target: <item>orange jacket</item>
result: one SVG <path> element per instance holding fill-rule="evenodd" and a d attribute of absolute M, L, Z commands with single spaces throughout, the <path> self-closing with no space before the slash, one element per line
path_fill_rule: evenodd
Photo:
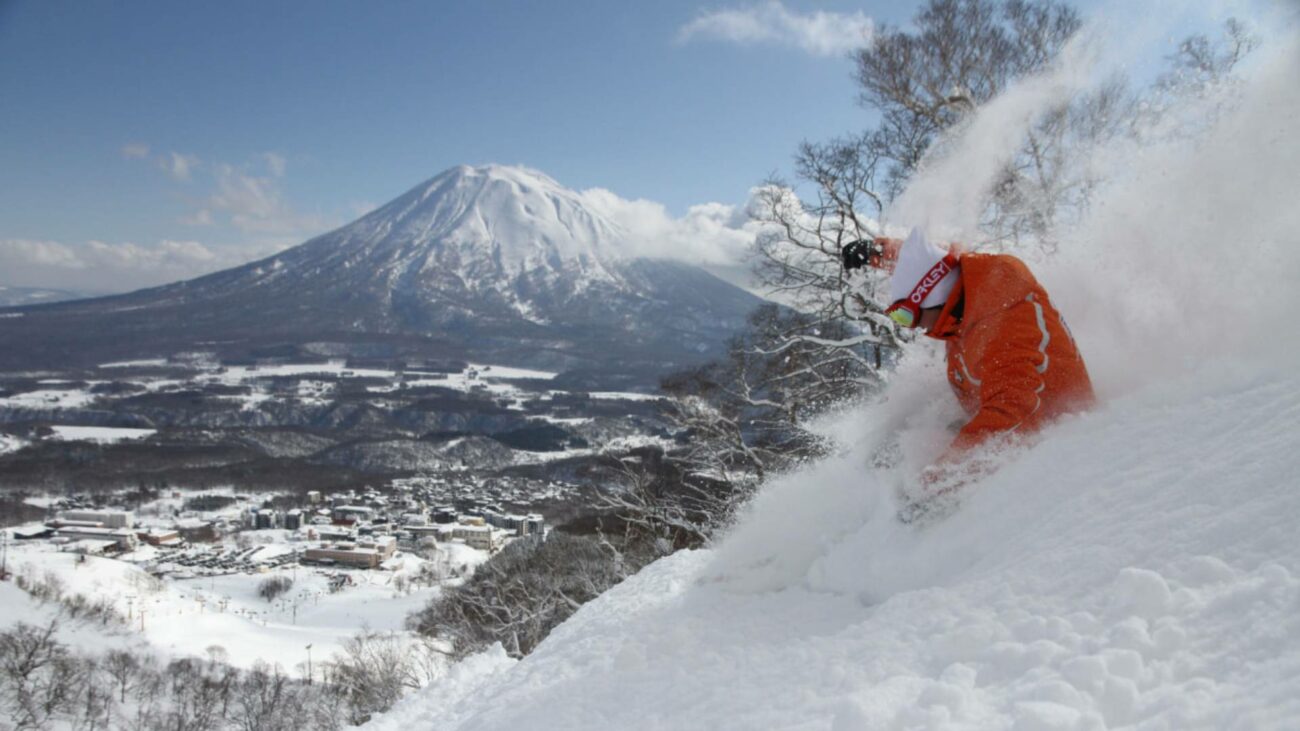
<path fill-rule="evenodd" d="M 1070 332 L 1044 290 L 1021 260 L 1009 255 L 967 253 L 960 258 L 960 279 L 946 302 L 938 321 L 928 334 L 946 341 L 949 382 L 965 410 L 973 417 L 959 432 L 944 459 L 950 462 L 994 435 L 1032 432 L 1063 413 L 1090 407 L 1095 398 L 1086 367 Z"/>

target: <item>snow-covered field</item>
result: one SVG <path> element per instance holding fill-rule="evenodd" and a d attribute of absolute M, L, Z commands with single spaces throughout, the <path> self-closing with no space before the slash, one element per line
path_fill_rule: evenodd
<path fill-rule="evenodd" d="M 110 427 L 60 426 L 53 426 L 54 438 L 65 441 L 88 441 L 103 444 L 109 444 L 123 441 L 143 439 L 157 432 L 153 429 L 118 428 Z"/>
<path fill-rule="evenodd" d="M 103 369 L 130 368 L 151 367 L 164 367 L 168 365 L 167 359 L 142 359 L 138 360 L 120 361 L 101 364 L 96 367 Z"/>
<path fill-rule="evenodd" d="M 99 653 L 112 649 L 147 650 L 147 642 L 139 634 L 119 625 L 94 622 L 69 621 L 65 618 L 58 623 L 56 639 L 81 651 Z M 41 603 L 11 582 L 0 582 L 0 630 L 4 630 L 20 622 L 37 626 L 45 626 L 59 615 L 58 605 L 51 603 Z"/>
<path fill-rule="evenodd" d="M 18 394 L 0 399 L 0 408 L 57 409 L 70 409 L 86 406 L 95 400 L 95 396 L 87 391 L 79 389 L 67 389 L 47 388 Z"/>
<path fill-rule="evenodd" d="M 519 381 L 552 381 L 558 374 L 553 372 L 472 362 L 459 372 L 441 373 L 348 367 L 345 361 L 337 360 L 322 363 L 219 367 L 203 362 L 197 363 L 191 375 L 162 377 L 150 376 L 128 379 L 150 392 L 164 392 L 192 388 L 197 385 L 249 386 L 251 393 L 223 397 L 242 402 L 245 408 L 252 409 L 273 397 L 256 383 L 259 379 L 298 377 L 297 399 L 306 402 L 324 402 L 335 390 L 335 383 L 311 378 L 317 376 L 333 379 L 365 378 L 388 380 L 389 384 L 368 387 L 373 393 L 390 393 L 400 388 L 439 387 L 464 392 L 481 391 L 500 399 L 519 400 L 541 396 L 565 395 L 563 391 L 538 392 L 520 388 Z M 90 381 L 86 389 L 56 388 L 67 381 L 41 381 L 45 388 L 0 399 L 0 408 L 72 409 L 88 406 L 98 398 L 87 389 L 103 381 Z M 100 369 L 116 370 L 169 366 L 164 358 L 99 364 Z M 645 400 L 657 397 L 636 393 L 602 393 L 590 393 L 591 398 L 608 399 Z"/>
<path fill-rule="evenodd" d="M 302 674 L 297 664 L 306 660 L 306 645 L 311 643 L 314 660 L 325 660 L 363 627 L 379 631 L 402 631 L 405 615 L 421 607 L 441 590 L 437 586 L 404 591 L 398 588 L 398 577 L 415 573 L 423 560 L 412 556 L 401 557 L 395 570 L 346 570 L 353 583 L 337 593 L 329 593 L 328 571 L 304 567 L 275 569 L 264 573 L 239 574 L 178 580 L 156 580 L 131 561 L 89 556 L 81 563 L 77 555 L 45 542 L 11 544 L 8 561 L 12 571 L 30 577 L 58 576 L 70 593 L 111 600 L 122 615 L 131 617 L 131 632 L 141 633 L 150 646 L 168 655 L 203 656 L 212 644 L 224 648 L 232 665 L 249 668 L 259 660 L 281 664 L 288 673 Z M 277 573 L 295 580 L 289 592 L 271 603 L 257 596 L 258 584 Z M 483 553 L 458 544 L 447 545 L 449 564 L 475 566 L 487 557 Z M 0 627 L 24 619 L 6 609 L 0 610 Z M 143 561 L 156 557 L 154 549 L 147 547 L 125 558 Z"/>
<path fill-rule="evenodd" d="M 925 528 L 898 523 L 896 496 L 946 444 L 955 408 L 932 347 L 912 349 L 884 401 L 831 418 L 822 428 L 845 445 L 841 454 L 769 483 L 716 548 L 671 555 L 584 607 L 522 662 L 511 661 L 497 648 L 472 658 L 368 727 L 378 731 L 422 727 L 486 730 L 531 727 L 578 729 L 1268 729 L 1300 728 L 1300 425 L 1300 331 L 1285 324 L 1300 305 L 1299 145 L 1292 120 L 1300 117 L 1300 46 L 1292 33 L 1262 47 L 1221 119 L 1194 105 L 1187 117 L 1218 120 L 1204 137 L 1081 152 L 1114 182 L 1097 193 L 1092 216 L 1067 236 L 1057 257 L 1033 263 L 1073 327 L 1103 401 L 1099 409 L 1058 423 L 1031 449 L 999 455 L 999 470 L 963 490 L 960 510 Z M 912 189 L 914 210 L 961 211 L 965 201 L 944 198 L 978 190 L 980 163 L 996 168 L 997 142 L 1035 100 L 1106 75 L 1104 66 L 1021 87 L 984 114 L 1007 114 L 991 139 L 960 145 L 931 172 L 942 184 Z M 891 469 L 872 468 L 872 454 L 892 442 L 901 448 L 901 462 Z M 1119 46 L 1143 48 L 1126 34 Z"/>
<path fill-rule="evenodd" d="M 4 454 L 8 452 L 16 451 L 26 446 L 26 442 L 15 436 L 0 433 L 0 454 Z"/>
<path fill-rule="evenodd" d="M 283 398 L 307 405 L 327 406 L 336 395 L 339 381 L 350 379 L 379 379 L 388 383 L 366 386 L 375 395 L 395 393 L 405 388 L 437 387 L 468 393 L 480 393 L 521 411 L 526 401 L 568 396 L 568 391 L 537 389 L 535 383 L 553 380 L 559 375 L 553 372 L 472 362 L 459 372 L 439 373 L 414 370 L 402 372 L 384 369 L 349 368 L 342 359 L 322 363 L 218 367 L 207 361 L 150 359 L 99 364 L 99 368 L 112 371 L 169 366 L 184 369 L 164 375 L 128 374 L 118 380 L 129 382 L 150 393 L 184 391 L 206 386 L 240 387 L 244 391 L 219 395 L 212 398 L 237 403 L 242 410 L 253 411 Z M 80 388 L 65 380 L 47 379 L 39 382 L 40 389 L 0 398 L 0 409 L 8 408 L 56 411 L 90 407 L 121 396 L 92 393 L 92 388 L 105 381 L 90 381 Z M 66 441 L 86 441 L 104 444 L 147 438 L 155 430 L 61 425 L 54 427 L 54 439 Z M 520 461 L 529 462 L 589 454 L 594 450 L 571 450 L 566 452 L 537 455 L 521 452 Z M 640 401 L 658 398 L 644 393 L 589 393 L 590 398 Z M 295 388 L 286 395 L 265 385 L 265 379 L 298 378 Z M 19 450 L 29 442 L 0 435 L 0 453 Z M 553 423 L 579 423 L 583 420 L 557 420 Z"/>

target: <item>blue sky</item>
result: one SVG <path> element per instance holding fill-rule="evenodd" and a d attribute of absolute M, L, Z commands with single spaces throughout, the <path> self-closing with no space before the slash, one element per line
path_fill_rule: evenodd
<path fill-rule="evenodd" d="M 529 2 L 524 0 L 465 2 L 66 2 L 62 0 L 0 0 L 0 248 L 0 284 L 118 290 L 189 276 L 266 254 L 346 222 L 453 164 L 499 162 L 537 167 L 571 188 L 605 187 L 622 197 L 660 202 L 671 217 L 705 202 L 744 203 L 748 189 L 772 172 L 786 172 L 797 143 L 863 129 L 871 118 L 856 102 L 847 50 L 872 22 L 905 23 L 920 2 L 774 1 L 703 4 L 694 0 Z"/>

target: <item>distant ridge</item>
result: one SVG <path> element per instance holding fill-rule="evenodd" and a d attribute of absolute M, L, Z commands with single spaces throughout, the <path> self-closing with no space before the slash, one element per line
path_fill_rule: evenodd
<path fill-rule="evenodd" d="M 89 293 L 67 290 L 43 288 L 21 287 L 0 285 L 0 307 L 8 307 L 59 302 L 96 296 Z"/>

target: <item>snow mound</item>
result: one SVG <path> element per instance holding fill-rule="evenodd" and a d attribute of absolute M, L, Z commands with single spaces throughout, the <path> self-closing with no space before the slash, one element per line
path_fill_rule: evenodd
<path fill-rule="evenodd" d="M 882 402 L 842 414 L 821 426 L 845 444 L 842 454 L 770 482 L 716 549 L 671 555 L 581 609 L 526 659 L 513 663 L 494 650 L 465 665 L 455 683 L 430 687 L 371 724 L 372 728 L 508 729 L 524 726 L 573 729 L 915 729 L 1300 728 L 1300 489 L 1300 330 L 1283 324 L 1300 306 L 1300 229 L 1296 205 L 1300 150 L 1291 121 L 1300 117 L 1300 94 L 1293 80 L 1300 49 L 1294 35 L 1261 49 L 1222 116 L 1203 136 L 1093 151 L 1086 157 L 1112 181 L 1055 258 L 1033 264 L 1072 326 L 1102 397 L 1101 407 L 1057 424 L 1031 449 L 1000 456 L 1000 469 L 964 491 L 959 511 L 923 529 L 896 522 L 896 495 L 952 437 L 945 426 L 956 414 L 933 349 L 915 348 Z M 881 449 L 897 456 L 892 469 L 873 466 Z"/>

